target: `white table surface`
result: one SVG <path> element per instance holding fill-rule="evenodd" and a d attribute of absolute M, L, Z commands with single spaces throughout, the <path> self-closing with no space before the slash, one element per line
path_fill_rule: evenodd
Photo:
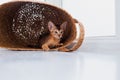
<path fill-rule="evenodd" d="M 82 46 L 81 48 L 76 51 L 71 53 L 67 53 L 54 51 L 50 52 L 36 51 L 11 51 L 3 49 L 0 49 L 0 80 L 120 80 L 120 43 L 117 42 L 117 44 L 115 41 L 110 43 L 106 41 L 102 42 L 96 42 L 92 41 L 87 42 L 85 41 Z"/>

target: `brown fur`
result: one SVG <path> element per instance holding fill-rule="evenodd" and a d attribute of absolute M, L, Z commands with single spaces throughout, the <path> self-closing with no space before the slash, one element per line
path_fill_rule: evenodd
<path fill-rule="evenodd" d="M 60 30 L 58 30 L 56 26 L 55 26 L 53 22 L 49 21 L 48 24 L 48 28 L 50 32 L 50 33 L 44 40 L 44 41 L 42 45 L 42 49 L 46 51 L 50 50 L 50 48 L 62 46 L 63 44 L 64 43 L 60 43 L 61 38 L 63 37 L 63 34 L 66 28 L 67 22 L 64 22 L 64 23 L 60 25 Z"/>

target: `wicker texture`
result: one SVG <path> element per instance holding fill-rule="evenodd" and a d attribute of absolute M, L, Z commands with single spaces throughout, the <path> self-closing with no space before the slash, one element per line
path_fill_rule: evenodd
<path fill-rule="evenodd" d="M 51 21 L 57 25 L 59 29 L 59 26 L 65 21 L 67 21 L 68 22 L 67 29 L 65 32 L 65 33 L 61 42 L 65 44 L 62 46 L 64 46 L 70 43 L 75 39 L 76 35 L 76 29 L 74 21 L 70 15 L 65 11 L 59 8 L 48 4 L 35 2 L 31 2 L 27 1 L 28 2 L 22 1 L 17 1 L 15 2 L 11 2 L 4 4 L 3 3 L 0 7 L 0 47 L 15 49 L 15 50 L 20 49 L 20 50 L 39 49 L 40 47 L 39 43 L 40 44 L 39 40 L 43 37 L 47 35 L 49 35 L 49 31 L 47 25 L 49 20 L 50 21 Z"/>

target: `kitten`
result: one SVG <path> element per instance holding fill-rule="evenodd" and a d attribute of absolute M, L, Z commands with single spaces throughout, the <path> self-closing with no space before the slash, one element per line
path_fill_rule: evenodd
<path fill-rule="evenodd" d="M 67 22 L 65 22 L 60 25 L 60 30 L 58 30 L 54 23 L 50 21 L 48 23 L 48 28 L 50 32 L 50 33 L 44 41 L 44 43 L 42 45 L 42 49 L 46 51 L 50 50 L 51 47 L 56 47 L 64 45 L 61 43 L 60 42 L 60 41 L 63 36 L 63 34 L 66 28 Z"/>

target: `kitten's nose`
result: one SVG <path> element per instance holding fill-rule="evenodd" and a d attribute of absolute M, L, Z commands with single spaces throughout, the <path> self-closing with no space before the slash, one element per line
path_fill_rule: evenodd
<path fill-rule="evenodd" d="M 61 35 L 58 36 L 61 38 Z"/>
<path fill-rule="evenodd" d="M 57 35 L 60 37 L 60 34 Z"/>

